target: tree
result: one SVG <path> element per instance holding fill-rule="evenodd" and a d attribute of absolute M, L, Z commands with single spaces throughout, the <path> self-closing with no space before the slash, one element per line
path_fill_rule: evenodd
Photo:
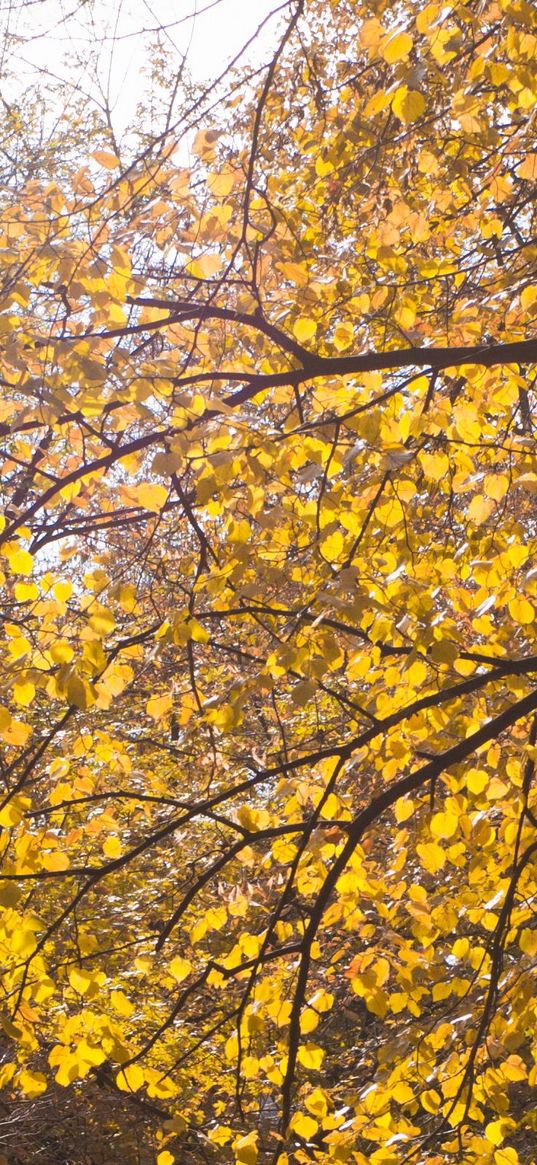
<path fill-rule="evenodd" d="M 530 1101 L 537 1077 L 534 898 L 537 891 L 535 568 L 535 178 L 532 8 L 527 3 L 368 4 L 285 4 L 268 66 L 231 72 L 223 96 L 208 90 L 185 97 L 180 121 L 122 157 L 98 144 L 60 181 L 34 175 L 4 197 L 2 344 L 3 529 L 2 872 L 5 1061 L 1 1084 L 32 1099 L 54 1087 L 96 1090 L 159 1121 L 158 1165 L 174 1161 L 438 1163 L 447 1159 L 503 1165 L 530 1162 L 536 1124 Z"/>

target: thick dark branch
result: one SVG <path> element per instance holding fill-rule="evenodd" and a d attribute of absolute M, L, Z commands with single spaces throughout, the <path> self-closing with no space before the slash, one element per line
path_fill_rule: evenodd
<path fill-rule="evenodd" d="M 274 387 L 287 385 L 292 386 L 323 377 L 356 375 L 365 372 L 417 367 L 434 370 L 465 365 L 490 366 L 515 363 L 524 364 L 537 362 L 537 339 L 509 343 L 470 347 L 405 348 L 380 353 L 370 352 L 359 355 L 342 357 L 324 357 L 312 355 L 306 367 L 275 374 L 251 376 L 244 388 L 226 397 L 226 403 L 236 405 L 252 398 L 258 393 Z M 206 379 L 224 380 L 241 376 L 233 371 L 204 374 Z"/>
<path fill-rule="evenodd" d="M 281 349 L 290 353 L 305 364 L 311 356 L 306 349 L 281 329 L 268 321 L 260 314 L 253 314 L 216 306 L 210 303 L 191 303 L 187 300 L 178 301 L 152 297 L 128 297 L 128 302 L 138 306 L 148 306 L 170 311 L 170 317 L 163 322 L 168 324 L 186 322 L 190 320 L 199 320 L 203 321 L 215 319 L 244 325 L 264 334 L 275 342 Z M 146 326 L 154 328 L 163 326 L 160 320 Z M 142 331 L 144 325 L 140 325 Z"/>

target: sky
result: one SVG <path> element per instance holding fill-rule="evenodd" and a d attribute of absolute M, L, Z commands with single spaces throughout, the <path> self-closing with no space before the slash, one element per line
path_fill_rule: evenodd
<path fill-rule="evenodd" d="M 0 0 L 0 25 L 4 30 L 4 63 L 12 77 L 11 86 L 22 86 L 38 79 L 44 84 L 46 76 L 63 81 L 66 89 L 74 85 L 91 99 L 108 97 L 115 132 L 120 136 L 131 119 L 143 94 L 149 60 L 155 58 L 158 29 L 161 43 L 170 53 L 169 68 L 179 67 L 184 56 L 192 79 L 198 82 L 214 80 L 255 33 L 260 24 L 281 4 L 282 0 Z M 276 15 L 267 21 L 255 43 L 247 52 L 244 61 L 259 63 L 270 56 L 271 47 L 275 44 L 278 19 Z M 8 101 L 15 96 L 3 82 L 0 71 L 0 90 Z"/>

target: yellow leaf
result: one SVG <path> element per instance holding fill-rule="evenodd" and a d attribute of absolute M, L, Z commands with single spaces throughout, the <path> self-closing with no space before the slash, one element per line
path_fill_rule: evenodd
<path fill-rule="evenodd" d="M 529 929 L 523 929 L 520 933 L 518 940 L 518 945 L 523 952 L 532 957 L 537 954 L 537 931 Z"/>
<path fill-rule="evenodd" d="M 50 871 L 60 871 L 68 869 L 70 864 L 69 859 L 67 855 L 58 850 L 52 852 L 43 854 L 42 861 L 43 868 Z"/>
<path fill-rule="evenodd" d="M 105 151 L 94 151 L 90 156 L 101 166 L 107 169 L 113 169 L 118 167 L 120 163 L 118 157 L 113 153 Z"/>
<path fill-rule="evenodd" d="M 50 656 L 55 663 L 70 663 L 74 656 L 74 652 L 72 647 L 64 640 L 59 640 L 51 645 L 50 652 Z"/>
<path fill-rule="evenodd" d="M 509 792 L 509 785 L 494 775 L 488 785 L 486 792 L 486 796 L 488 800 L 500 800 L 507 796 Z"/>
<path fill-rule="evenodd" d="M 138 1091 L 144 1083 L 145 1079 L 143 1069 L 137 1064 L 130 1064 L 119 1072 L 116 1078 L 116 1083 L 118 1088 L 123 1091 L 130 1092 Z"/>
<path fill-rule="evenodd" d="M 322 178 L 333 172 L 335 167 L 331 161 L 325 160 L 319 154 L 315 163 L 315 171 L 318 177 Z"/>
<path fill-rule="evenodd" d="M 146 706 L 146 711 L 150 717 L 157 721 L 162 719 L 167 715 L 171 708 L 173 703 L 172 698 L 168 693 L 162 696 L 154 696 L 149 699 Z"/>
<path fill-rule="evenodd" d="M 107 320 L 108 325 L 113 324 L 122 328 L 127 322 L 127 315 L 120 305 L 112 301 L 109 301 L 106 306 Z"/>
<path fill-rule="evenodd" d="M 118 990 L 112 991 L 110 997 L 112 1005 L 118 1014 L 127 1018 L 134 1012 L 134 1006 L 123 992 Z"/>
<path fill-rule="evenodd" d="M 347 349 L 353 344 L 354 338 L 354 329 L 351 324 L 341 323 L 336 326 L 332 342 L 337 351 L 343 351 Z"/>
<path fill-rule="evenodd" d="M 102 1064 L 106 1058 L 106 1054 L 102 1048 L 89 1044 L 86 1040 L 82 1040 L 77 1046 L 75 1054 L 79 1063 L 79 1070 L 82 1069 L 82 1074 L 86 1074 L 86 1067 Z"/>
<path fill-rule="evenodd" d="M 462 34 L 457 26 L 448 24 L 446 27 L 435 29 L 431 44 L 431 52 L 438 64 L 442 66 L 446 64 L 454 58 L 463 46 L 463 39 Z"/>
<path fill-rule="evenodd" d="M 254 1131 L 232 1142 L 235 1153 L 235 1158 L 237 1165 L 256 1165 L 258 1154 L 258 1133 Z"/>
<path fill-rule="evenodd" d="M 414 326 L 416 319 L 416 308 L 414 303 L 402 303 L 393 316 L 401 328 L 410 330 Z"/>
<path fill-rule="evenodd" d="M 392 64 L 407 58 L 413 46 L 413 39 L 408 33 L 403 32 L 399 33 L 391 34 L 380 44 L 380 54 L 388 64 Z"/>
<path fill-rule="evenodd" d="M 413 815 L 415 806 L 413 800 L 410 798 L 406 797 L 400 799 L 396 804 L 394 808 L 394 813 L 396 820 L 400 824 L 407 820 Z"/>
<path fill-rule="evenodd" d="M 180 468 L 183 458 L 181 454 L 172 452 L 168 453 L 161 452 L 156 454 L 151 465 L 152 472 L 164 476 L 170 476 Z"/>
<path fill-rule="evenodd" d="M 5 742 L 14 746 L 23 746 L 27 741 L 32 731 L 31 727 L 23 722 L 11 717 L 7 710 L 0 705 L 0 735 Z"/>
<path fill-rule="evenodd" d="M 489 776 L 487 772 L 482 770 L 472 769 L 467 775 L 466 780 L 466 784 L 469 791 L 475 795 L 478 795 L 483 792 L 487 785 L 489 780 Z"/>
<path fill-rule="evenodd" d="M 457 832 L 458 824 L 458 819 L 453 813 L 447 812 L 440 812 L 433 815 L 430 824 L 431 832 L 437 837 L 447 839 L 451 838 Z"/>
<path fill-rule="evenodd" d="M 510 601 L 508 605 L 509 613 L 516 623 L 523 625 L 527 625 L 532 623 L 535 616 L 534 607 L 528 600 L 523 597 L 516 597 Z"/>
<path fill-rule="evenodd" d="M 403 84 L 396 92 L 391 102 L 391 108 L 397 118 L 404 124 L 408 124 L 414 122 L 421 116 L 425 109 L 426 105 L 425 97 L 419 91 L 413 90 L 409 90 L 407 86 Z"/>
<path fill-rule="evenodd" d="M 92 977 L 91 973 L 82 969 L 73 968 L 69 972 L 69 983 L 77 993 L 83 995 L 87 993 L 92 984 Z"/>
<path fill-rule="evenodd" d="M 322 1013 L 328 1011 L 333 1007 L 335 998 L 333 994 L 323 989 L 319 989 L 311 998 L 309 1002 L 310 1006 L 315 1008 L 317 1011 Z"/>
<path fill-rule="evenodd" d="M 18 549 L 13 552 L 8 554 L 8 559 L 10 567 L 13 573 L 25 575 L 30 575 L 33 567 L 33 559 L 31 554 L 27 551 L 23 549 Z"/>
<path fill-rule="evenodd" d="M 168 489 L 162 485 L 146 483 L 134 488 L 131 492 L 140 506 L 152 512 L 159 513 L 167 501 L 168 495 Z"/>
<path fill-rule="evenodd" d="M 537 179 L 537 153 L 528 154 L 522 163 L 520 163 L 516 169 L 517 176 L 528 181 L 532 181 Z"/>
<path fill-rule="evenodd" d="M 430 651 L 430 657 L 436 662 L 440 662 L 450 664 L 457 658 L 459 651 L 456 645 L 445 639 L 441 639 L 432 644 Z"/>
<path fill-rule="evenodd" d="M 319 1070 L 323 1061 L 325 1053 L 320 1047 L 312 1044 L 306 1044 L 301 1046 L 298 1052 L 298 1061 L 306 1068 L 314 1070 Z"/>
<path fill-rule="evenodd" d="M 189 261 L 186 268 L 189 274 L 198 279 L 209 279 L 219 270 L 222 264 L 222 260 L 221 256 L 215 253 L 209 253 Z"/>
<path fill-rule="evenodd" d="M 434 1114 L 437 1112 L 440 1106 L 440 1095 L 434 1090 L 427 1090 L 420 1094 L 420 1102 L 425 1111 Z"/>
<path fill-rule="evenodd" d="M 445 478 L 449 468 L 449 460 L 445 453 L 439 453 L 431 454 L 423 452 L 419 454 L 419 461 L 426 477 L 435 481 L 439 481 Z"/>
<path fill-rule="evenodd" d="M 215 196 L 225 198 L 232 190 L 235 182 L 234 173 L 229 172 L 213 173 L 209 174 L 207 178 L 207 184 L 210 190 Z"/>
<path fill-rule="evenodd" d="M 313 319 L 306 317 L 299 317 L 294 324 L 293 331 L 295 337 L 300 344 L 303 344 L 310 340 L 316 335 L 317 325 Z"/>
<path fill-rule="evenodd" d="M 393 1098 L 397 1103 L 402 1104 L 412 1102 L 414 1099 L 414 1093 L 410 1086 L 406 1082 L 401 1081 L 393 1087 L 392 1094 Z"/>
<path fill-rule="evenodd" d="M 84 710 L 94 702 L 94 695 L 88 682 L 76 674 L 72 674 L 67 681 L 66 690 L 66 695 L 69 703 L 82 710 Z"/>
<path fill-rule="evenodd" d="M 487 497 L 497 501 L 502 499 L 506 493 L 509 487 L 509 480 L 507 476 L 503 474 L 492 474 L 486 476 L 484 482 L 484 492 Z"/>
<path fill-rule="evenodd" d="M 247 1029 L 250 1034 L 263 1031 L 265 1027 L 265 1021 L 262 1016 L 252 1009 L 248 1013 L 246 1017 L 246 1025 Z"/>
<path fill-rule="evenodd" d="M 15 598 L 21 603 L 36 599 L 39 595 L 39 589 L 35 583 L 28 583 L 16 582 L 14 588 Z"/>
<path fill-rule="evenodd" d="M 518 1165 L 519 1160 L 519 1156 L 516 1150 L 510 1146 L 496 1150 L 494 1153 L 494 1165 Z"/>
<path fill-rule="evenodd" d="M 359 34 L 359 39 L 361 46 L 375 50 L 377 49 L 385 33 L 385 29 L 376 17 L 372 17 L 367 19 L 362 23 Z"/>
<path fill-rule="evenodd" d="M 21 891 L 13 882 L 4 882 L 0 881 L 0 906 L 12 907 L 16 905 L 21 896 Z M 0 1082 L 0 1092 L 2 1086 Z"/>
<path fill-rule="evenodd" d="M 16 1070 L 16 1064 L 9 1062 L 4 1064 L 0 1070 L 0 1090 L 3 1090 L 8 1083 L 12 1080 Z M 9 1165 L 8 1159 L 6 1157 L 3 1162 L 0 1156 L 0 1165 Z"/>
<path fill-rule="evenodd" d="M 210 641 L 210 632 L 194 618 L 190 618 L 187 623 L 186 626 L 189 638 L 196 642 L 202 643 L 206 643 Z"/>
<path fill-rule="evenodd" d="M 0 811 L 0 826 L 9 827 L 19 824 L 23 819 L 26 810 L 30 804 L 29 798 L 19 795 L 13 795 Z"/>
<path fill-rule="evenodd" d="M 170 963 L 168 969 L 171 975 L 179 982 L 183 981 L 192 972 L 192 966 L 189 961 L 181 957 L 177 956 Z"/>
<path fill-rule="evenodd" d="M 207 1129 L 207 1136 L 210 1141 L 218 1145 L 223 1145 L 228 1143 L 232 1138 L 232 1130 L 227 1125 L 217 1125 L 216 1127 Z"/>
<path fill-rule="evenodd" d="M 326 820 L 330 820 L 338 817 L 341 813 L 341 803 L 338 797 L 337 797 L 331 792 L 326 799 L 321 810 L 321 816 Z"/>
<path fill-rule="evenodd" d="M 136 588 L 131 584 L 121 584 L 115 597 L 125 613 L 130 614 L 134 613 L 137 605 L 137 595 Z"/>
<path fill-rule="evenodd" d="M 501 1119 L 487 1123 L 485 1127 L 485 1137 L 490 1143 L 496 1146 L 501 1145 L 507 1134 L 513 1126 L 513 1122 L 505 1119 Z"/>
<path fill-rule="evenodd" d="M 310 1140 L 318 1130 L 319 1127 L 318 1122 L 306 1114 L 298 1111 L 294 1116 L 291 1122 L 291 1129 L 306 1141 Z"/>
<path fill-rule="evenodd" d="M 115 859 L 122 853 L 122 846 L 120 840 L 117 836 L 111 836 L 106 838 L 102 846 L 103 852 L 108 858 Z"/>
<path fill-rule="evenodd" d="M 245 1055 L 242 1059 L 241 1068 L 243 1077 L 246 1079 L 253 1079 L 259 1077 L 260 1066 L 259 1062 L 254 1056 Z"/>
<path fill-rule="evenodd" d="M 308 284 L 309 279 L 307 266 L 294 262 L 281 262 L 276 265 L 278 270 L 281 271 L 285 278 L 301 287 Z"/>
<path fill-rule="evenodd" d="M 83 968 L 71 968 L 68 975 L 69 984 L 78 994 L 92 998 L 98 995 L 103 985 L 106 981 L 106 975 L 100 971 L 95 971 L 91 972 Z"/>
<path fill-rule="evenodd" d="M 46 1077 L 41 1073 L 28 1070 L 23 1070 L 18 1077 L 18 1083 L 25 1095 L 31 1098 L 36 1097 L 46 1091 L 47 1087 Z"/>
<path fill-rule="evenodd" d="M 56 1082 L 63 1087 L 68 1087 L 79 1075 L 80 1064 L 76 1056 L 67 1052 L 66 1056 L 60 1065 L 55 1076 Z"/>
<path fill-rule="evenodd" d="M 25 681 L 20 683 L 15 683 L 13 690 L 13 698 L 15 702 L 21 706 L 28 706 L 31 704 L 35 694 L 35 685 L 30 681 Z"/>
<path fill-rule="evenodd" d="M 520 301 L 522 308 L 526 311 L 530 311 L 533 306 L 533 304 L 537 302 L 537 283 L 524 288 L 520 294 Z"/>
<path fill-rule="evenodd" d="M 435 841 L 423 844 L 418 844 L 416 848 L 422 864 L 425 869 L 430 873 L 436 873 L 445 866 L 446 855 L 440 846 Z"/>
<path fill-rule="evenodd" d="M 174 1165 L 175 1157 L 168 1150 L 164 1150 L 158 1154 L 156 1160 L 158 1165 Z"/>
<path fill-rule="evenodd" d="M 310 1008 L 306 1008 L 302 1013 L 300 1019 L 300 1030 L 303 1035 L 309 1034 L 315 1030 L 318 1026 L 320 1021 L 320 1017 L 314 1009 Z"/>
<path fill-rule="evenodd" d="M 494 502 L 490 499 L 476 494 L 471 500 L 467 513 L 470 521 L 477 525 L 481 524 L 489 518 L 494 509 Z"/>
<path fill-rule="evenodd" d="M 56 599 L 61 602 L 66 602 L 70 597 L 73 590 L 73 586 L 71 582 L 67 580 L 60 580 L 53 586 L 53 592 Z"/>
<path fill-rule="evenodd" d="M 512 1082 L 519 1082 L 528 1079 L 528 1072 L 524 1060 L 518 1055 L 514 1054 L 509 1056 L 506 1061 L 502 1064 L 501 1069 L 502 1076 L 506 1079 Z"/>
<path fill-rule="evenodd" d="M 322 1119 L 327 1115 L 329 1107 L 326 1093 L 320 1088 L 316 1088 L 304 1100 L 305 1106 L 309 1112 Z"/>

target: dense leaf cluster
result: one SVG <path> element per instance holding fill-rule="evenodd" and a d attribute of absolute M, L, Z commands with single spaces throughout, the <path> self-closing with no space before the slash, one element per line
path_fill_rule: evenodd
<path fill-rule="evenodd" d="M 2 194 L 0 336 L 2 474 L 1 598 L 1 1081 L 8 1111 L 21 1093 L 35 1103 L 40 1153 L 49 1152 L 38 1113 L 50 1096 L 86 1098 L 95 1163 L 108 1160 L 95 1113 L 126 1131 L 118 1151 L 124 1161 L 275 1163 L 530 1165 L 535 1140 L 537 895 L 537 592 L 535 334 L 535 51 L 532 8 L 523 0 L 437 4 L 295 1 L 283 7 L 269 63 L 254 76 L 237 70 L 224 96 L 185 94 L 180 119 L 125 159 L 96 132 L 55 180 L 45 160 Z"/>

